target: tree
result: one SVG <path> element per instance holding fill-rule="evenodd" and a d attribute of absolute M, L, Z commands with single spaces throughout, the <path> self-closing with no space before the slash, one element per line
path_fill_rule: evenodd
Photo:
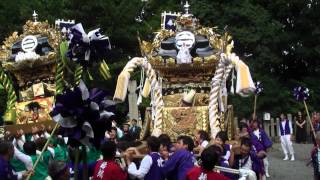
<path fill-rule="evenodd" d="M 320 0 L 279 0 L 275 1 L 263 0 L 239 0 L 235 1 L 211 0 L 190 0 L 191 10 L 204 26 L 218 26 L 221 31 L 228 30 L 233 37 L 235 45 L 234 51 L 249 65 L 254 80 L 262 81 L 264 88 L 263 94 L 259 96 L 257 111 L 262 112 L 267 111 L 276 114 L 283 112 L 294 112 L 302 107 L 292 98 L 292 88 L 297 85 L 303 85 L 311 89 L 310 108 L 315 110 L 319 107 L 320 97 L 319 81 L 320 65 L 319 57 L 320 53 L 320 29 L 318 21 L 320 14 Z M 160 15 L 162 11 L 182 11 L 182 4 L 186 1 L 176 0 L 168 0 L 164 1 L 150 0 L 145 4 L 140 0 L 94 0 L 90 1 L 80 0 L 31 0 L 21 2 L 17 0 L 2 0 L 0 4 L 0 39 L 2 40 L 14 31 L 19 30 L 26 20 L 31 18 L 32 10 L 38 10 L 39 20 L 48 20 L 51 24 L 57 18 L 68 18 L 83 23 L 86 31 L 101 27 L 110 38 L 113 48 L 107 62 L 113 76 L 110 81 L 102 81 L 98 79 L 89 82 L 92 86 L 98 84 L 103 88 L 113 91 L 115 87 L 117 76 L 130 57 L 140 56 L 137 38 L 138 31 L 143 39 L 152 39 L 154 31 L 158 30 L 160 26 Z M 237 96 L 230 96 L 230 103 L 235 104 L 235 113 L 240 116 L 245 116 L 249 117 L 252 112 L 253 98 L 244 99 Z M 140 24 L 134 20 L 143 8 L 145 12 L 145 18 Z M 139 72 L 133 76 L 139 81 Z"/>

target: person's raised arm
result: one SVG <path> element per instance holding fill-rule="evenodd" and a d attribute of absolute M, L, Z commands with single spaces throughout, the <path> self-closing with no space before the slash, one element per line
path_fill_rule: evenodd
<path fill-rule="evenodd" d="M 136 178 L 140 179 L 144 179 L 144 178 L 149 171 L 151 167 L 153 162 L 151 156 L 147 155 L 142 159 L 139 169 L 137 169 L 136 164 L 133 162 L 129 160 L 127 160 L 128 166 L 128 172 L 130 176 Z"/>
<path fill-rule="evenodd" d="M 33 166 L 33 163 L 31 157 L 25 154 L 20 151 L 15 147 L 14 148 L 14 155 L 18 160 L 22 161 L 25 165 L 27 170 L 31 170 Z"/>
<path fill-rule="evenodd" d="M 176 168 L 177 164 L 178 163 L 180 158 L 182 154 L 181 153 L 183 152 L 179 151 L 176 151 L 164 164 L 162 168 L 161 166 L 161 172 L 162 172 L 164 176 L 166 176 Z"/>
<path fill-rule="evenodd" d="M 234 158 L 235 160 L 235 155 L 236 151 L 240 151 L 239 148 L 240 150 L 240 145 L 236 144 L 234 144 L 230 150 L 231 155 L 230 153 L 230 155 L 228 163 L 229 161 L 229 167 L 233 167 L 235 161 Z"/>

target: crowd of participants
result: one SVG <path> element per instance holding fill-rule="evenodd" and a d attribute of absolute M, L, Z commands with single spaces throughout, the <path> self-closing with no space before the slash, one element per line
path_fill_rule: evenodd
<path fill-rule="evenodd" d="M 214 139 L 210 139 L 208 133 L 201 130 L 195 133 L 194 137 L 186 136 L 178 136 L 174 143 L 167 134 L 163 134 L 158 137 L 150 136 L 143 142 L 138 140 L 140 136 L 141 129 L 137 124 L 137 120 L 132 120 L 131 126 L 123 123 L 122 128 L 118 127 L 115 121 L 110 131 L 106 131 L 104 139 L 98 150 L 93 146 L 81 146 L 82 151 L 86 151 L 86 156 L 80 158 L 79 163 L 75 155 L 79 152 L 78 148 L 73 148 L 73 141 L 56 134 L 54 134 L 47 149 L 46 148 L 36 168 L 32 170 L 34 164 L 50 135 L 52 128 L 43 126 L 39 127 L 32 127 L 32 134 L 25 134 L 21 129 L 15 133 L 7 132 L 4 140 L 1 140 L 0 149 L 0 175 L 1 179 L 24 179 L 31 173 L 31 179 L 37 180 L 50 179 L 56 180 L 75 179 L 75 174 L 78 175 L 77 179 L 84 179 L 85 171 L 89 179 L 98 180 L 123 180 L 128 179 L 165 180 L 208 180 L 213 179 L 217 180 L 234 179 L 250 180 L 255 179 L 264 179 L 269 176 L 268 167 L 267 153 L 272 144 L 269 138 L 262 129 L 259 121 L 255 120 L 249 122 L 240 122 L 239 127 L 239 131 L 231 142 L 228 138 L 228 134 L 223 131 L 219 132 Z M 236 169 L 238 173 L 220 171 L 213 168 L 217 166 Z M 316 164 L 318 161 L 318 148 L 314 148 L 312 158 Z M 316 137 L 316 141 L 320 146 L 320 135 Z M 286 129 L 280 130 L 281 132 L 286 133 Z"/>

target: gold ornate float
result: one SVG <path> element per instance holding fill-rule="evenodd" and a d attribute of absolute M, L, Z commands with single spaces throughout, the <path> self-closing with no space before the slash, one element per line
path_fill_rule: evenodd
<path fill-rule="evenodd" d="M 141 79 L 144 83 L 144 88 L 139 94 L 145 97 L 151 95 L 151 108 L 147 117 L 151 117 L 151 121 L 147 120 L 143 130 L 151 130 L 152 134 L 156 136 L 165 133 L 172 137 L 176 137 L 183 134 L 191 135 L 198 130 L 205 130 L 211 133 L 211 137 L 215 137 L 216 133 L 221 130 L 228 130 L 232 133 L 232 128 L 228 127 L 233 123 L 228 122 L 224 122 L 227 109 L 232 109 L 227 107 L 227 98 L 226 81 L 232 69 L 235 68 L 237 72 L 237 93 L 245 96 L 250 93 L 255 89 L 248 67 L 232 52 L 233 44 L 231 36 L 227 32 L 220 34 L 217 27 L 203 27 L 199 22 L 189 11 L 189 5 L 186 1 L 184 13 L 171 13 L 163 12 L 161 18 L 161 30 L 157 32 L 152 42 L 144 41 L 139 42 L 143 57 L 136 57 L 129 61 L 119 76 L 115 93 L 113 100 L 124 101 L 126 97 L 127 88 L 130 75 L 137 67 L 141 67 L 147 79 Z"/>
<path fill-rule="evenodd" d="M 33 21 L 28 20 L 24 26 L 22 34 L 18 34 L 18 32 L 13 32 L 12 35 L 5 39 L 0 50 L 0 61 L 1 65 L 0 70 L 0 83 L 4 88 L 8 95 L 7 100 L 7 110 L 4 116 L 5 124 L 11 124 L 15 123 L 19 124 L 23 124 L 46 121 L 51 119 L 48 113 L 52 107 L 53 97 L 56 92 L 56 88 L 55 79 L 57 64 L 60 58 L 59 49 L 59 45 L 61 42 L 61 34 L 59 30 L 45 22 L 41 22 L 37 21 L 37 15 L 34 11 L 33 17 Z"/>

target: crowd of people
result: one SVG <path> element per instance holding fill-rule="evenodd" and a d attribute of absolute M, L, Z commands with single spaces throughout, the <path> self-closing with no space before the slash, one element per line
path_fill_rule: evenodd
<path fill-rule="evenodd" d="M 80 153 L 86 150 L 86 156 L 82 155 L 76 159 L 79 148 L 75 148 L 71 139 L 65 138 L 56 133 L 50 137 L 52 127 L 33 127 L 31 133 L 25 133 L 21 130 L 11 134 L 7 132 L 6 136 L 0 143 L 0 179 L 23 179 L 30 175 L 32 179 L 37 180 L 50 179 L 54 180 L 75 179 L 84 179 L 85 176 L 94 180 L 150 179 L 155 180 L 159 179 L 180 180 L 240 179 L 245 180 L 266 179 L 269 175 L 268 149 L 272 147 L 272 142 L 262 128 L 260 122 L 254 118 L 250 123 L 241 121 L 239 125 L 239 131 L 236 135 L 234 140 L 229 140 L 227 132 L 221 131 L 212 140 L 206 131 L 200 130 L 195 133 L 193 137 L 183 135 L 176 138 L 174 143 L 167 134 L 163 134 L 158 137 L 150 136 L 144 141 L 139 141 L 141 129 L 137 124 L 137 120 L 133 120 L 129 123 L 122 124 L 122 128 L 117 126 L 116 121 L 112 122 L 113 126 L 110 131 L 106 131 L 104 139 L 98 149 L 93 146 L 80 146 Z M 282 113 L 279 129 L 280 138 L 285 160 L 295 160 L 292 144 L 292 123 Z M 316 145 L 311 154 L 312 162 L 315 168 L 315 177 L 319 176 L 318 166 L 320 149 L 320 131 L 315 138 Z M 49 145 L 43 153 L 37 166 L 33 168 L 49 136 L 51 140 Z M 238 170 L 237 173 L 226 171 L 220 168 L 213 170 L 216 166 Z"/>

